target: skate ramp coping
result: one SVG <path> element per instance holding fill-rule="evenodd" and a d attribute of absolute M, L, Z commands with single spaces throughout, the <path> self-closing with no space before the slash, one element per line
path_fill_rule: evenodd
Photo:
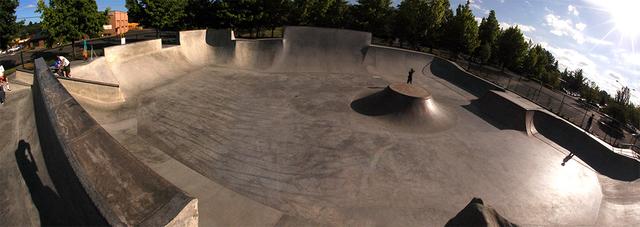
<path fill-rule="evenodd" d="M 68 185 L 59 186 L 76 188 L 74 197 L 89 198 L 75 204 L 77 212 L 92 212 L 92 207 L 99 212 L 99 216 L 110 225 L 119 226 L 141 225 L 146 226 L 168 225 L 197 226 L 198 222 L 197 199 L 191 197 L 158 175 L 136 158 L 110 135 L 88 114 L 51 73 L 43 59 L 39 58 L 35 61 L 34 98 L 36 107 L 42 111 L 36 113 L 46 120 L 38 122 L 38 128 L 50 128 L 51 135 L 45 135 L 58 146 L 46 148 L 60 155 L 61 162 L 47 163 L 47 165 L 63 165 L 52 169 L 69 170 L 64 174 Z M 100 220 L 88 220 L 87 223 L 100 223 Z M 89 218 L 101 219 L 95 216 L 88 215 Z"/>

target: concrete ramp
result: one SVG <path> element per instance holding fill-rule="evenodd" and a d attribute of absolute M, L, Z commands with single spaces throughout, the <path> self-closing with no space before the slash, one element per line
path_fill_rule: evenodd
<path fill-rule="evenodd" d="M 383 121 L 389 127 L 399 128 L 405 131 L 425 133 L 436 133 L 447 129 L 453 126 L 456 120 L 455 115 L 436 103 L 429 92 L 422 88 L 417 86 L 399 83 L 401 84 L 391 84 L 382 90 L 355 100 L 350 105 L 353 110 L 364 115 L 377 118 Z"/>
<path fill-rule="evenodd" d="M 532 135 L 537 133 L 535 126 L 533 123 L 533 116 L 539 107 L 518 102 L 517 98 L 504 92 L 491 90 L 476 101 L 474 101 L 478 106 L 481 112 L 492 120 L 499 122 L 498 128 L 518 130 L 523 132 L 528 135 Z"/>
<path fill-rule="evenodd" d="M 414 68 L 415 76 L 424 76 L 430 72 L 429 66 L 433 60 L 433 56 L 429 54 L 413 51 L 376 45 L 372 45 L 367 49 L 367 53 L 363 64 L 364 64 L 368 72 L 377 75 L 384 77 L 386 79 L 396 82 L 404 82 L 408 75 L 409 70 Z"/>
<path fill-rule="evenodd" d="M 282 53 L 275 63 L 273 71 L 300 72 L 325 72 L 348 73 L 360 73 L 364 71 L 362 65 L 364 59 L 371 42 L 371 33 L 365 32 L 327 28 L 300 27 L 286 27 L 284 33 Z"/>
<path fill-rule="evenodd" d="M 579 128 L 558 117 L 542 111 L 536 111 L 533 118 L 533 122 L 539 134 L 550 140 L 574 154 L 599 173 L 613 179 L 624 181 L 633 181 L 640 178 L 640 162 L 634 159 L 615 153 L 610 146 Z"/>
<path fill-rule="evenodd" d="M 616 180 L 627 181 L 633 181 L 640 178 L 640 162 L 634 159 L 615 153 L 609 145 L 574 125 L 552 114 L 532 103 L 512 93 L 496 91 L 490 91 L 476 102 L 478 107 L 484 116 L 488 117 L 490 122 L 497 122 L 497 128 L 510 129 L 521 131 L 530 136 L 541 136 L 558 145 L 577 156 L 592 168 L 601 174 Z"/>
<path fill-rule="evenodd" d="M 97 225 L 130 226 L 134 225 L 149 226 L 175 225 L 196 226 L 198 222 L 197 200 L 189 196 L 158 175 L 137 159 L 110 135 L 88 114 L 51 73 L 42 58 L 36 60 L 35 89 L 35 104 L 38 115 L 38 129 L 48 156 L 47 167 L 58 192 L 69 205 L 75 220 L 63 225 Z"/>

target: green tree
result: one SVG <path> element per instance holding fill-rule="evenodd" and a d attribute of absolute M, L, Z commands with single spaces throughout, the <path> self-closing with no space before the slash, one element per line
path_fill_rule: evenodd
<path fill-rule="evenodd" d="M 498 22 L 494 10 L 491 10 L 487 18 L 482 18 L 479 28 L 479 37 L 481 48 L 478 49 L 478 56 L 480 57 L 483 64 L 488 62 L 491 58 L 492 53 L 496 50 L 496 43 L 498 36 L 500 33 L 499 23 Z M 482 53 L 479 52 L 482 51 Z"/>
<path fill-rule="evenodd" d="M 526 54 L 527 49 L 527 45 L 525 41 L 522 33 L 518 27 L 514 26 L 506 29 L 502 32 L 497 41 L 499 59 L 502 64 L 502 68 L 508 67 L 513 70 L 519 67 L 523 60 Z"/>
<path fill-rule="evenodd" d="M 492 46 L 495 45 L 497 39 L 500 32 L 500 28 L 494 10 L 491 10 L 487 18 L 483 18 L 480 24 L 479 29 L 479 37 L 481 44 L 488 44 Z"/>
<path fill-rule="evenodd" d="M 42 28 L 47 31 L 49 38 L 48 42 L 51 46 L 54 42 L 64 43 L 81 39 L 83 36 L 96 37 L 102 32 L 103 26 L 107 21 L 107 17 L 108 9 L 104 12 L 98 12 L 96 0 L 50 0 L 48 5 L 44 0 L 39 0 L 37 12 L 41 12 Z"/>
<path fill-rule="evenodd" d="M 480 44 L 478 37 L 478 25 L 470 7 L 470 3 L 469 1 L 464 5 L 459 5 L 456 10 L 456 14 L 453 18 L 447 29 L 447 37 L 449 41 L 449 48 L 456 55 L 460 53 L 471 55 L 473 52 Z"/>
<path fill-rule="evenodd" d="M 426 37 L 428 23 L 426 23 L 428 10 L 428 2 L 425 0 L 405 0 L 400 3 L 394 23 L 395 23 L 394 30 L 395 35 L 399 37 L 402 41 L 406 41 L 415 47 L 421 39 Z"/>
<path fill-rule="evenodd" d="M 11 40 L 15 36 L 18 31 L 18 26 L 16 22 L 16 14 L 15 16 L 16 9 L 19 3 L 18 0 L 2 0 L 0 3 L 0 49 L 6 49 L 6 48 Z"/>
<path fill-rule="evenodd" d="M 391 5 L 391 0 L 358 0 L 352 11 L 355 21 L 355 25 L 359 29 L 371 32 L 375 35 L 379 37 L 386 38 L 390 36 L 390 28 L 392 16 L 393 11 Z"/>
<path fill-rule="evenodd" d="M 143 20 L 144 16 L 144 12 L 141 6 L 141 4 L 140 0 L 126 0 L 125 2 L 125 6 L 128 10 L 127 15 L 128 13 L 128 18 L 129 22 L 140 22 Z"/>
<path fill-rule="evenodd" d="M 294 9 L 291 15 L 291 20 L 294 24 L 325 27 L 344 27 L 346 21 L 345 20 L 349 7 L 348 3 L 343 0 L 296 0 L 294 3 Z"/>
<path fill-rule="evenodd" d="M 441 28 L 448 18 L 452 16 L 452 12 L 450 8 L 449 0 L 432 0 L 428 1 L 426 13 L 426 18 L 421 22 L 426 24 L 426 33 L 424 41 L 426 45 L 432 48 L 436 43 L 439 37 Z"/>
<path fill-rule="evenodd" d="M 214 6 L 212 0 L 186 0 L 185 13 L 183 18 L 181 27 L 189 29 L 205 28 L 212 27 L 216 22 L 215 13 L 211 13 L 214 11 Z"/>
<path fill-rule="evenodd" d="M 486 64 L 489 60 L 491 56 L 492 47 L 491 46 L 489 43 L 483 43 L 478 49 L 478 57 L 479 57 L 482 64 Z"/>
<path fill-rule="evenodd" d="M 143 16 L 142 20 L 143 24 L 152 27 L 156 29 L 156 31 L 168 29 L 179 29 L 182 21 L 186 15 L 185 10 L 187 1 L 181 0 L 142 0 L 139 6 L 142 8 Z"/>
<path fill-rule="evenodd" d="M 291 0 L 264 0 L 263 3 L 265 6 L 265 15 L 263 18 L 263 25 L 270 29 L 271 29 L 272 37 L 276 27 L 284 25 L 287 21 L 288 16 L 290 11 L 291 11 L 293 6 Z"/>
<path fill-rule="evenodd" d="M 437 11 L 437 9 L 432 9 L 437 6 L 435 1 L 441 2 L 443 10 L 444 10 L 442 20 L 440 25 L 433 28 L 433 31 L 430 30 L 427 35 L 428 37 L 427 43 L 432 45 L 446 46 L 449 44 L 448 35 L 448 31 L 451 24 L 453 23 L 454 19 L 453 11 L 452 11 L 448 0 L 434 0 L 430 6 L 430 11 Z"/>

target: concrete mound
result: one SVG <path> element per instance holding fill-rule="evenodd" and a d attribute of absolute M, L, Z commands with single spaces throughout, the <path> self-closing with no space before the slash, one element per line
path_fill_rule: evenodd
<path fill-rule="evenodd" d="M 473 198 L 465 208 L 458 213 L 455 217 L 448 221 L 445 226 L 449 227 L 460 226 L 475 226 L 506 227 L 514 227 L 519 225 L 512 223 L 498 213 L 495 209 L 485 204 L 481 198 Z"/>
<path fill-rule="evenodd" d="M 392 126 L 411 131 L 424 132 L 437 132 L 445 130 L 451 127 L 455 121 L 455 115 L 449 113 L 441 106 L 437 105 L 428 91 L 420 87 L 406 84 L 391 84 L 381 91 L 376 92 L 357 99 L 351 103 L 351 108 L 358 113 L 369 116 L 381 118 L 386 123 Z"/>

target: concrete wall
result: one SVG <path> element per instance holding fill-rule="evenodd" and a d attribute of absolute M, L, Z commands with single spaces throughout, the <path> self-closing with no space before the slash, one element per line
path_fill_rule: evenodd
<path fill-rule="evenodd" d="M 495 90 L 504 91 L 504 89 L 490 82 L 476 76 L 465 71 L 459 66 L 447 60 L 441 58 L 435 57 L 430 67 L 431 72 L 435 75 L 446 80 L 460 88 L 461 88 L 478 98 L 482 97 L 486 93 L 491 90 Z"/>
<path fill-rule="evenodd" d="M 600 141 L 567 121 L 558 117 L 542 111 L 536 111 L 533 117 L 533 121 L 538 132 L 543 136 L 573 153 L 592 168 L 601 174 L 613 179 L 625 181 L 633 181 L 640 178 L 640 163 L 634 159 L 620 155 L 612 151 L 609 145 Z"/>
<path fill-rule="evenodd" d="M 123 45 L 108 47 L 104 49 L 104 54 L 106 61 L 110 63 L 117 61 L 125 61 L 131 58 L 142 55 L 161 50 L 162 48 L 162 44 L 161 39 L 138 42 L 126 45 Z"/>
<path fill-rule="evenodd" d="M 43 59 L 37 59 L 35 78 L 35 104 L 39 117 L 38 128 L 42 130 L 39 137 L 48 139 L 44 143 L 56 157 L 47 162 L 50 172 L 60 194 L 65 196 L 78 218 L 78 222 L 71 224 L 88 225 L 150 225 L 155 226 L 173 223 L 197 226 L 198 221 L 197 200 L 189 196 L 154 172 L 138 160 L 103 129 L 78 103 L 66 90 L 56 78 L 52 76 Z"/>
<path fill-rule="evenodd" d="M 124 102 L 124 97 L 120 90 L 118 85 L 111 85 L 100 83 L 96 83 L 92 81 L 85 81 L 72 79 L 60 78 L 59 80 L 63 85 L 70 93 L 94 101 L 92 102 L 105 103 L 107 104 L 112 103 L 119 103 Z"/>
<path fill-rule="evenodd" d="M 481 112 L 492 120 L 497 122 L 505 129 L 511 129 L 521 131 L 529 135 L 535 132 L 535 128 L 533 128 L 532 120 L 535 110 L 533 109 L 529 109 L 514 102 L 506 97 L 505 96 L 504 92 L 496 91 L 489 91 L 476 102 Z"/>
<path fill-rule="evenodd" d="M 364 71 L 362 65 L 367 49 L 371 43 L 371 33 L 348 30 L 328 28 L 306 27 L 293 27 L 286 27 L 284 33 L 282 54 L 275 63 L 274 67 L 274 71 L 313 72 L 359 73 Z"/>
<path fill-rule="evenodd" d="M 389 80 L 399 82 L 404 82 L 410 69 L 413 68 L 415 72 L 415 75 L 424 75 L 424 73 L 430 71 L 429 66 L 433 60 L 433 56 L 425 53 L 401 49 L 376 45 L 372 45 L 368 47 L 365 59 L 363 63 L 369 73 L 375 74 L 384 77 Z"/>

